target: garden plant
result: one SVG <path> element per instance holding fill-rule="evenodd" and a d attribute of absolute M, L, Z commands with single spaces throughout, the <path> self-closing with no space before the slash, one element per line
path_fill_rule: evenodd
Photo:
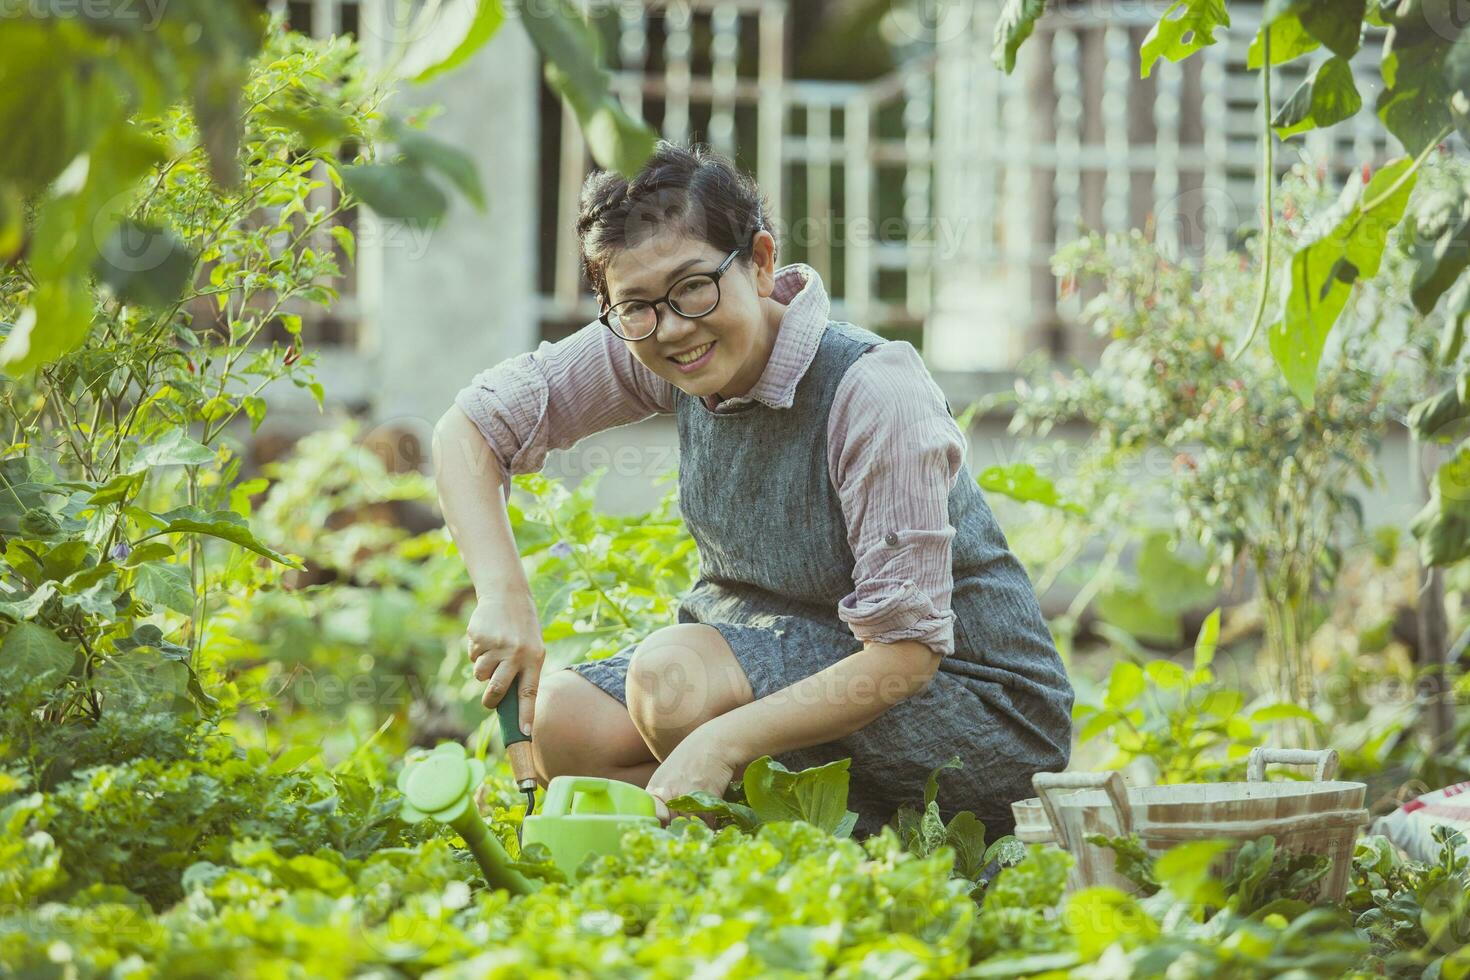
<path fill-rule="evenodd" d="M 349 38 L 311 39 L 235 0 L 171 0 L 154 30 L 48 3 L 0 18 L 0 679 L 0 974 L 42 977 L 1019 977 L 1470 977 L 1470 843 L 1446 829 L 1417 861 L 1372 832 L 1357 840 L 1345 900 L 1316 899 L 1323 861 L 1254 838 L 1217 874 L 1223 841 L 1193 841 L 1153 858 L 1130 836 L 1102 837 L 1135 887 L 1067 887 L 1072 854 L 990 831 L 968 810 L 940 818 L 940 769 L 879 834 L 854 838 L 847 759 L 797 773 L 761 757 L 724 794 L 681 797 L 669 826 L 638 827 L 569 876 L 517 832 L 528 815 L 462 654 L 460 631 L 471 595 L 427 477 L 383 465 L 360 422 L 330 424 L 253 473 L 246 452 L 284 381 L 331 405 L 315 374 L 309 318 L 337 301 L 363 215 L 433 224 L 454 194 L 483 205 L 486 182 L 463 153 L 427 133 Z M 1425 440 L 1463 437 L 1470 171 L 1435 150 L 1466 119 L 1467 49 L 1434 2 L 1267 2 L 1258 67 L 1326 48 L 1335 53 L 1265 134 L 1336 122 L 1350 103 L 1338 63 L 1355 57 L 1362 23 L 1387 35 L 1380 117 L 1411 154 L 1355 182 L 1336 202 L 1309 167 L 1271 188 L 1263 235 L 1199 268 L 1162 256 L 1146 234 L 1085 237 L 1053 260 L 1069 282 L 1102 281 L 1086 317 L 1110 341 L 1095 372 L 1035 375 L 1014 397 L 1017 432 L 1041 433 L 1080 417 L 1094 430 L 1071 474 L 1016 462 L 977 474 L 987 492 L 1015 499 L 1052 540 L 1033 573 L 1043 586 L 1065 579 L 1098 539 L 1102 553 L 1054 630 L 1079 678 L 1093 653 L 1108 667 L 1077 701 L 1076 736 L 1109 769 L 1129 768 L 1160 784 L 1240 779 L 1244 753 L 1283 734 L 1341 747 L 1347 776 L 1470 777 L 1470 722 L 1463 718 L 1437 753 L 1361 705 L 1320 704 L 1315 649 L 1352 635 L 1357 686 L 1403 668 L 1390 614 L 1367 601 L 1370 583 L 1402 566 L 1394 541 L 1367 529 L 1352 482 L 1377 479 L 1375 450 L 1393 425 L 1411 424 Z M 553 667 L 611 654 L 672 619 L 699 566 L 672 487 L 647 513 L 614 517 L 596 508 L 597 472 L 573 489 L 546 475 L 517 475 L 509 515 Z M 613 96 L 584 23 L 560 0 L 521 20 L 602 165 L 633 170 L 653 143 Z M 405 807 L 398 777 L 442 743 L 460 745 L 486 775 L 475 808 L 533 890 L 521 895 L 488 881 L 461 832 Z M 1462 446 L 1455 446 L 1413 531 L 1424 561 L 1450 565 L 1470 554 Z M 1144 44 L 1142 66 L 1191 55 L 1229 15 L 1222 0 L 1178 0 Z M 507 24 L 500 2 L 480 0 L 461 40 L 415 78 L 451 72 Z M 1046 3 L 1006 0 L 996 47 L 1007 71 Z M 1249 615 L 1221 601 L 1231 589 L 1254 589 L 1266 640 L 1231 625 Z M 1168 479 L 1137 481 L 1138 457 L 1164 452 Z M 1447 691 L 1470 695 L 1464 676 L 1445 673 Z M 1343 605 L 1379 618 L 1341 625 Z M 1188 639 L 1178 624 L 1190 612 L 1204 617 Z"/>

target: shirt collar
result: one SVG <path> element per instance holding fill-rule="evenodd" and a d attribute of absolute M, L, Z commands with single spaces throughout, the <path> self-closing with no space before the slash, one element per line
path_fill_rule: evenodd
<path fill-rule="evenodd" d="M 776 270 L 772 297 L 786 306 L 770 357 L 760 378 L 746 395 L 736 396 L 717 402 L 716 395 L 703 398 L 706 407 L 718 412 L 756 401 L 778 409 L 789 408 L 794 402 L 796 388 L 814 357 L 828 322 L 830 300 L 818 273 L 810 265 L 794 263 Z"/>

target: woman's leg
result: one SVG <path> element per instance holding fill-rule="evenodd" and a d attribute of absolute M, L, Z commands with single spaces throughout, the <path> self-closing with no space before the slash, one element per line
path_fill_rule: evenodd
<path fill-rule="evenodd" d="M 658 763 L 632 721 L 627 709 L 612 696 L 573 670 L 561 669 L 544 673 L 537 698 L 532 734 L 532 751 L 539 781 L 544 788 L 555 775 L 586 775 L 618 779 L 645 787 Z"/>
<path fill-rule="evenodd" d="M 705 624 L 688 623 L 665 627 L 649 635 L 634 652 L 626 676 L 627 713 L 654 757 L 662 762 L 685 737 L 703 723 L 753 700 L 752 688 L 733 651 L 717 629 Z"/>

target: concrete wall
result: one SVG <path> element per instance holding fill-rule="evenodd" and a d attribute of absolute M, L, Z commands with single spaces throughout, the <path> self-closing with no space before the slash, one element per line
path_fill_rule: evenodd
<path fill-rule="evenodd" d="M 450 405 L 454 392 L 482 368 L 534 347 L 537 340 L 535 261 L 535 195 L 527 190 L 537 186 L 536 57 L 522 26 L 511 20 L 465 65 L 422 86 L 409 86 L 393 104 L 400 112 L 412 105 L 440 104 L 444 111 L 429 124 L 428 131 L 470 154 L 477 163 L 488 200 L 487 213 L 479 213 L 460 195 L 454 193 L 449 213 L 438 228 L 391 227 L 380 222 L 383 232 L 377 245 L 378 276 L 363 268 L 364 287 L 375 281 L 379 296 L 364 296 L 363 309 L 367 317 L 364 349 L 376 421 L 435 419 Z"/>

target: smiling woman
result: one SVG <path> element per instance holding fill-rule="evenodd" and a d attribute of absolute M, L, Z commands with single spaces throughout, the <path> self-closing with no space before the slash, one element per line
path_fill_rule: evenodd
<path fill-rule="evenodd" d="M 721 156 L 664 142 L 634 180 L 598 172 L 585 183 L 579 226 L 584 270 L 603 312 L 574 335 L 485 370 L 457 395 L 444 430 L 478 432 L 490 449 L 492 473 L 508 498 L 511 474 L 539 471 L 550 448 L 567 448 L 589 434 L 663 413 L 676 416 L 680 451 L 679 508 L 699 549 L 701 574 L 670 625 L 611 657 L 540 675 L 545 652 L 524 580 L 488 571 L 501 559 L 518 568 L 499 502 L 484 494 L 485 479 L 444 455 L 440 475 L 445 514 L 481 597 L 469 626 L 470 654 L 492 707 L 518 676 L 540 776 L 601 774 L 645 785 L 660 801 L 700 789 L 720 796 L 749 762 L 766 754 L 793 770 L 851 758 L 850 806 L 859 813 L 858 834 L 876 833 L 898 806 L 921 799 L 928 773 L 953 754 L 966 766 L 940 774 L 942 817 L 968 808 L 985 822 L 992 839 L 1013 829 L 1009 803 L 1029 795 L 1032 773 L 1065 769 L 1070 753 L 1072 689 L 1027 579 L 964 462 L 965 442 L 947 402 L 912 346 L 830 318 L 829 299 L 818 274 L 805 264 L 776 267 L 777 244 L 759 188 Z"/>

